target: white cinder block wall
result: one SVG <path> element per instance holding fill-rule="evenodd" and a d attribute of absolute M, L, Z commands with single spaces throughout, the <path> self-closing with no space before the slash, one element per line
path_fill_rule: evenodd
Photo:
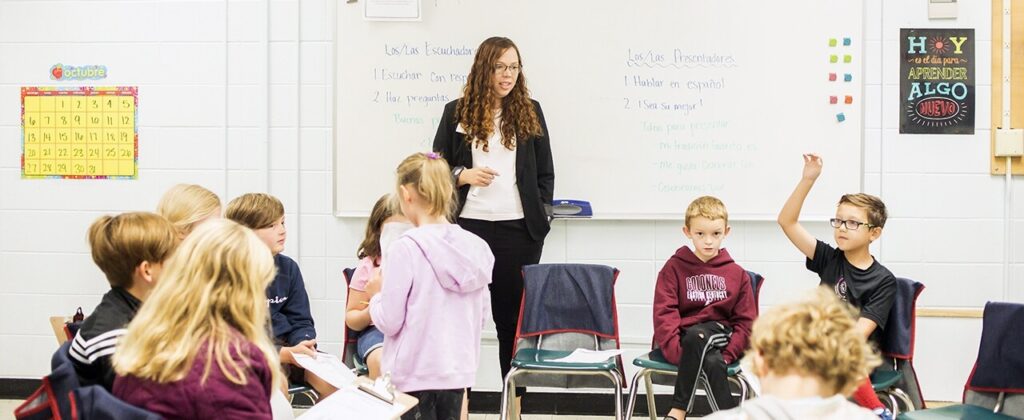
<path fill-rule="evenodd" d="M 334 353 L 341 351 L 345 289 L 340 269 L 356 264 L 354 255 L 365 221 L 332 216 L 333 47 L 335 6 L 334 0 L 126 1 L 50 1 L 0 0 L 0 238 L 0 378 L 37 378 L 46 373 L 55 344 L 46 317 L 70 312 L 79 305 L 90 311 L 107 288 L 102 274 L 92 265 L 85 239 L 86 228 L 99 214 L 153 209 L 163 190 L 179 182 L 200 183 L 228 200 L 246 191 L 268 191 L 285 202 L 290 238 L 285 252 L 301 262 L 322 347 Z M 931 307 L 980 307 L 988 300 L 1024 301 L 1024 244 L 1018 243 L 1013 254 L 1012 281 L 1003 280 L 1004 180 L 989 175 L 991 3 L 976 1 L 960 2 L 960 18 L 954 21 L 928 21 L 925 2 L 887 2 L 868 0 L 865 39 L 865 191 L 880 194 L 890 207 L 891 219 L 874 254 L 898 275 L 917 279 L 928 285 L 919 305 Z M 139 127 L 140 176 L 137 181 L 20 180 L 19 87 L 56 85 L 137 85 L 140 89 Z M 899 135 L 898 131 L 899 33 L 900 27 L 972 27 L 976 29 L 977 130 L 974 136 Z M 557 221 L 545 245 L 544 262 L 602 262 L 622 269 L 617 288 L 620 322 L 627 361 L 648 348 L 651 336 L 650 304 L 655 276 L 666 258 L 683 242 L 679 222 L 611 221 Z M 916 362 L 926 399 L 957 400 L 977 352 L 980 319 L 920 318 Z M 775 305 L 816 284 L 815 277 L 804 270 L 801 256 L 790 246 L 774 223 L 735 221 L 726 245 L 738 262 L 767 276 L 762 305 Z M 72 65 L 99 64 L 108 66 L 109 78 L 96 83 L 49 81 L 48 68 L 58 62 Z M 485 337 L 477 390 L 498 390 L 495 340 Z M 1017 239 L 1024 230 L 1024 191 L 1018 176 L 1012 216 Z M 810 226 L 819 237 L 831 238 L 830 229 L 822 222 Z M 570 171 L 572 163 L 556 158 L 556 168 Z M 780 206 L 792 186 L 786 185 L 777 193 Z M 793 178 L 798 179 L 800 160 L 794 156 Z M 837 200 L 812 194 L 811 200 Z"/>

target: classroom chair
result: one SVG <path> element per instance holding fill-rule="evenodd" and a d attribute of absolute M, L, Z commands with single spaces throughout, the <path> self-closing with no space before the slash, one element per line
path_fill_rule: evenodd
<path fill-rule="evenodd" d="M 905 420 L 954 419 L 999 419 L 1024 418 L 1024 354 L 1021 350 L 1024 346 L 1024 305 L 1016 303 L 990 302 L 985 305 L 983 320 L 983 327 L 977 360 L 965 386 L 963 404 L 939 408 L 914 411 L 900 414 L 897 418 Z"/>
<path fill-rule="evenodd" d="M 889 315 L 888 322 L 883 336 L 880 350 L 883 358 L 883 364 L 874 370 L 870 377 L 873 388 L 883 402 L 887 402 L 893 414 L 925 408 L 925 403 L 921 393 L 920 385 L 913 364 L 913 358 L 916 330 L 916 301 L 925 287 L 923 284 L 906 278 L 896 278 L 896 290 L 895 299 Z"/>
<path fill-rule="evenodd" d="M 652 420 L 657 420 L 656 405 L 654 399 L 653 384 L 672 386 L 675 384 L 675 379 L 678 374 L 678 367 L 664 359 L 662 353 L 653 342 L 652 351 L 634 359 L 633 364 L 641 369 L 634 376 L 631 383 L 625 418 L 632 418 L 636 403 L 640 378 L 644 380 L 645 392 L 649 415 Z M 741 402 L 755 396 L 748 379 L 744 376 L 740 364 L 738 360 L 727 366 L 729 381 L 737 386 Z M 764 277 L 752 271 L 747 271 L 750 278 L 755 300 L 755 305 L 759 305 L 759 294 L 764 281 Z M 701 380 L 701 386 L 706 388 L 707 384 Z"/>
<path fill-rule="evenodd" d="M 579 264 L 537 264 L 523 267 L 524 289 L 511 368 L 504 381 L 502 392 L 500 419 L 519 418 L 510 405 L 516 385 L 564 388 L 606 388 L 610 385 L 614 390 L 615 419 L 622 420 L 622 389 L 625 385 L 621 357 L 617 356 L 598 363 L 572 363 L 552 361 L 567 356 L 576 349 L 607 350 L 620 348 L 618 323 L 614 291 L 614 285 L 619 272 L 616 268 L 603 265 Z"/>
<path fill-rule="evenodd" d="M 368 374 L 368 370 L 367 366 L 359 361 L 355 356 L 357 352 L 357 340 L 359 332 L 352 330 L 345 323 L 344 331 L 342 357 L 342 362 L 354 372 L 358 376 L 364 376 Z M 343 273 L 346 284 L 346 298 L 345 307 L 347 308 L 350 294 L 347 292 L 356 268 L 344 268 Z"/>
<path fill-rule="evenodd" d="M 13 411 L 17 420 L 87 419 L 159 420 L 161 417 L 156 414 L 121 401 L 100 385 L 82 386 L 69 356 L 70 341 L 65 341 L 54 354 L 51 360 L 52 373 L 42 378 L 40 387 Z"/>

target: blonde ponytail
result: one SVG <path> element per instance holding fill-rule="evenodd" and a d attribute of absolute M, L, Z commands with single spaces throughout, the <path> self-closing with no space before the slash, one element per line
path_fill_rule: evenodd
<path fill-rule="evenodd" d="M 397 174 L 398 186 L 409 185 L 425 202 L 427 213 L 432 216 L 442 216 L 452 219 L 455 209 L 455 190 L 448 163 L 439 154 L 432 153 L 416 153 L 406 158 L 397 168 Z"/>

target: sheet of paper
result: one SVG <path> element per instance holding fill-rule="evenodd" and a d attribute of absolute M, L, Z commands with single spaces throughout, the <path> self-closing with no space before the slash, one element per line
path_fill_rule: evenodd
<path fill-rule="evenodd" d="M 569 355 L 565 357 L 557 359 L 550 359 L 549 362 L 576 363 L 597 363 L 602 362 L 608 359 L 622 354 L 623 350 L 619 349 L 607 350 L 600 350 L 576 349 Z"/>
<path fill-rule="evenodd" d="M 364 0 L 364 20 L 370 20 L 393 21 L 418 21 L 422 19 L 422 13 L 421 0 Z"/>
<path fill-rule="evenodd" d="M 332 355 L 324 353 L 318 353 L 316 358 L 301 354 L 292 353 L 294 358 L 302 367 L 316 375 L 331 385 L 339 389 L 352 387 L 356 378 L 355 374 L 336 357 Z"/>
<path fill-rule="evenodd" d="M 390 405 L 361 391 L 350 388 L 340 390 L 313 406 L 304 414 L 298 417 L 299 420 L 357 419 L 374 420 L 380 420 L 396 418 L 402 414 L 404 406 Z"/>

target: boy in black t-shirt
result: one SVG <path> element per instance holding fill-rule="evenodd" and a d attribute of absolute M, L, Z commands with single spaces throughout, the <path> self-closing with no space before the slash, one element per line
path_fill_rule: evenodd
<path fill-rule="evenodd" d="M 860 312 L 856 328 L 877 348 L 895 298 L 896 286 L 893 274 L 873 258 L 869 249 L 870 244 L 880 237 L 887 217 L 884 203 L 877 197 L 862 193 L 845 195 L 839 200 L 836 217 L 830 220 L 834 230 L 835 248 L 815 238 L 799 224 L 798 219 L 804 200 L 821 172 L 823 163 L 819 156 L 805 153 L 802 178 L 780 212 L 778 222 L 789 239 L 807 258 L 806 267 L 819 275 L 822 285 L 829 285 L 840 298 L 858 308 Z M 854 400 L 862 406 L 871 409 L 883 419 L 891 419 L 892 415 L 878 399 L 867 379 L 853 394 Z"/>

